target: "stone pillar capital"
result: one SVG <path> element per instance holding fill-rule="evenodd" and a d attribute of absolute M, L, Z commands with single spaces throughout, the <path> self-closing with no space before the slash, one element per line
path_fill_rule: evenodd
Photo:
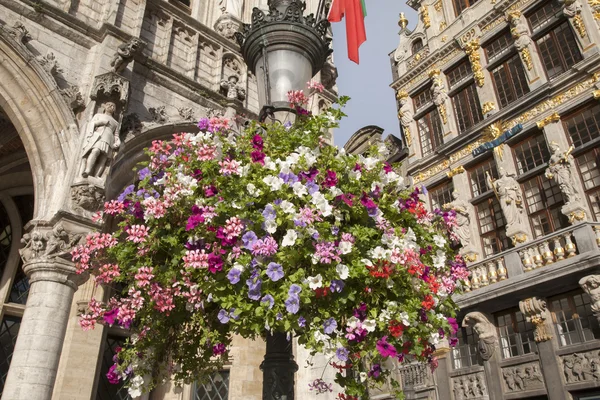
<path fill-rule="evenodd" d="M 519 302 L 519 308 L 522 314 L 526 317 L 526 321 L 531 322 L 535 327 L 534 336 L 534 340 L 539 343 L 540 342 L 550 340 L 552 336 L 546 322 L 548 315 L 548 311 L 546 301 L 536 297 L 532 297 Z"/>
<path fill-rule="evenodd" d="M 31 261 L 24 264 L 23 269 L 24 272 L 29 278 L 30 285 L 38 281 L 55 282 L 67 285 L 74 290 L 85 281 L 89 275 L 84 276 L 76 274 L 76 268 L 72 262 L 60 257 L 42 257 Z"/>

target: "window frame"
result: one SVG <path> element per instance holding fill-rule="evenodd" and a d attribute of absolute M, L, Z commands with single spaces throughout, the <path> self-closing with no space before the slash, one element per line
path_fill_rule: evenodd
<path fill-rule="evenodd" d="M 411 55 L 415 55 L 416 54 L 424 48 L 424 43 L 422 38 L 417 38 L 411 42 Z M 418 45 L 416 44 L 420 44 L 420 48 L 419 46 L 415 51 L 415 47 Z"/>
<path fill-rule="evenodd" d="M 467 64 L 471 74 L 464 76 L 450 84 L 450 90 L 448 94 L 451 100 L 453 112 L 457 125 L 459 135 L 467 132 L 484 119 L 482 107 L 477 90 L 477 86 L 475 82 L 474 77 L 470 64 Z M 467 114 L 466 116 L 470 124 L 466 124 L 464 129 L 461 129 L 461 118 L 459 118 L 457 103 L 459 96 L 464 96 L 464 100 L 459 101 L 466 101 L 466 105 L 465 109 Z M 460 69 L 465 64 L 469 63 L 468 59 L 465 58 L 448 69 L 445 73 L 450 83 L 451 79 L 450 75 L 455 71 Z M 478 110 L 478 116 L 474 115 L 470 106 L 472 102 Z M 469 91 L 474 95 L 472 100 L 467 92 Z"/>
<path fill-rule="evenodd" d="M 586 151 L 580 153 L 575 156 L 575 164 L 582 183 L 583 190 L 592 214 L 592 218 L 597 221 L 600 221 L 600 182 L 589 188 L 586 187 L 586 182 L 590 181 L 594 182 L 594 180 L 600 176 L 600 148 L 596 147 L 592 147 Z M 582 165 L 581 158 L 590 154 L 595 160 L 596 168 L 598 175 L 593 176 L 588 180 L 586 180 L 581 168 Z M 595 195 L 597 200 L 595 203 L 591 200 L 593 195 Z M 593 175 L 592 169 L 585 172 Z"/>
<path fill-rule="evenodd" d="M 453 0 L 452 2 L 455 15 L 455 17 L 459 17 L 465 10 L 471 7 L 476 4 L 479 0 L 464 0 L 464 1 L 466 5 L 465 7 L 460 9 L 460 11 L 457 7 L 457 1 L 459 2 L 462 0 Z"/>
<path fill-rule="evenodd" d="M 485 258 L 497 253 L 504 251 L 513 247 L 512 242 L 506 235 L 506 220 L 504 216 L 498 200 L 492 192 L 492 189 L 484 195 L 480 196 L 480 200 L 473 204 L 475 208 L 475 212 L 477 217 L 477 225 L 481 243 L 481 247 Z M 493 228 L 483 233 L 482 224 L 483 219 L 479 217 L 480 207 L 485 204 L 490 212 L 491 223 Z M 492 244 L 492 251 L 488 254 L 485 240 L 491 238 L 496 247 Z M 502 225 L 497 224 L 499 220 L 504 222 Z"/>
<path fill-rule="evenodd" d="M 478 365 L 479 352 L 478 351 L 478 334 L 470 327 L 462 327 L 462 324 L 459 324 L 459 329 L 456 336 L 458 340 L 457 345 L 451 350 L 451 358 L 452 370 L 457 370 L 465 368 L 469 368 L 475 365 Z"/>
<path fill-rule="evenodd" d="M 227 393 L 226 400 L 229 396 L 229 394 L 231 386 L 231 373 L 230 375 L 231 369 L 226 366 L 225 365 L 222 369 L 216 372 L 220 374 L 227 373 Z M 192 393 L 192 400 L 199 400 L 199 393 L 198 395 L 199 387 L 198 382 L 194 382 L 192 386 L 191 395 Z M 214 389 L 214 382 L 212 376 L 215 374 L 211 374 L 210 381 Z M 219 397 L 223 398 L 222 397 L 221 395 L 217 393 Z"/>
<path fill-rule="evenodd" d="M 588 294 L 580 289 L 567 292 L 548 298 L 547 304 L 551 316 L 559 347 L 561 348 L 584 343 L 600 339 L 600 327 L 597 319 L 593 314 L 591 307 L 591 300 Z M 555 309 L 555 301 L 559 302 L 565 298 L 569 307 L 571 318 L 566 318 L 562 306 L 559 311 Z M 581 318 L 581 311 L 576 305 L 575 296 L 581 296 L 583 310 L 588 314 Z M 592 334 L 593 338 L 586 338 L 586 330 Z M 561 312 L 564 318 L 557 318 L 557 311 Z M 576 334 L 578 341 L 573 341 L 572 333 Z M 573 330 L 570 330 L 568 323 L 572 321 Z M 586 321 L 587 327 L 584 328 L 582 321 Z M 598 333 L 594 335 L 594 327 Z M 564 327 L 568 328 L 565 331 Z"/>
<path fill-rule="evenodd" d="M 447 200 L 442 204 L 438 204 L 438 209 L 442 209 L 443 205 L 452 201 L 453 199 L 452 193 L 455 191 L 453 180 L 451 179 L 445 180 L 439 183 L 432 187 L 427 189 L 429 193 L 429 200 L 432 210 L 435 208 L 433 198 L 435 193 L 440 193 L 443 195 L 449 194 Z M 438 200 L 436 197 L 436 201 Z"/>
<path fill-rule="evenodd" d="M 503 359 L 508 359 L 533 354 L 538 350 L 533 335 L 535 328 L 531 322 L 527 322 L 525 317 L 518 308 L 513 308 L 507 310 L 501 311 L 494 314 L 495 325 L 498 335 L 500 352 Z M 500 325 L 499 319 L 503 316 L 506 321 L 506 316 L 510 316 L 510 323 L 513 333 L 509 333 L 506 328 L 506 334 L 503 334 L 503 328 L 509 327 L 509 325 Z M 524 325 L 525 331 L 521 332 L 519 325 L 520 322 Z M 506 348 L 503 343 L 504 339 L 509 340 Z M 516 347 L 517 354 L 513 355 L 513 347 Z M 527 341 L 523 340 L 523 335 L 529 336 Z M 529 351 L 525 352 L 525 345 L 529 346 Z M 522 318 L 522 321 L 519 321 L 517 317 L 519 314 Z M 512 339 L 510 338 L 514 336 L 515 344 L 512 344 Z M 506 352 L 507 350 L 509 355 L 507 357 Z M 527 329 L 528 324 L 531 329 Z"/>

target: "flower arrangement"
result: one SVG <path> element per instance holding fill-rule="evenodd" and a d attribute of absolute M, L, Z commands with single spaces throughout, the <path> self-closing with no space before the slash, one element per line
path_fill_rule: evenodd
<path fill-rule="evenodd" d="M 234 334 L 256 339 L 271 331 L 286 332 L 314 353 L 330 354 L 332 367 L 339 369 L 336 380 L 344 390 L 339 399 L 367 398 L 367 387 L 384 383 L 390 374 L 390 361 L 422 360 L 436 366 L 434 352 L 441 338 L 452 338 L 457 330 L 452 295 L 469 275 L 464 262 L 453 250 L 455 218 L 453 212 L 428 212 L 419 198 L 422 189 L 411 189 L 387 161 L 388 151 L 384 144 L 375 145 L 367 155 L 350 155 L 324 141 L 324 133 L 337 126 L 343 112 L 333 107 L 321 115 L 302 117 L 293 124 L 261 126 L 255 123 L 238 133 L 230 129 L 227 119 L 201 119 L 198 133 L 177 133 L 170 142 L 154 141 L 147 151 L 150 160 L 138 170 L 136 183 L 126 188 L 119 198 L 106 203 L 103 211 L 119 224 L 115 232 L 90 234 L 86 242 L 71 252 L 79 273 L 91 272 L 97 284 L 110 285 L 119 290 L 105 303 L 92 299 L 80 322 L 83 329 L 93 329 L 96 323 L 117 324 L 135 333 L 119 352 L 109 373 L 111 382 L 126 380 L 132 397 L 147 391 L 167 376 L 179 383 L 193 382 L 221 368 Z M 317 380 L 310 387 L 319 392 L 333 390 L 331 385 Z"/>

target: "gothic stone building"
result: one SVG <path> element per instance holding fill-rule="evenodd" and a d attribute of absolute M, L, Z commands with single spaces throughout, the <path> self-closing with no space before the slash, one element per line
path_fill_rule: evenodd
<path fill-rule="evenodd" d="M 197 118 L 214 115 L 256 117 L 259 110 L 256 77 L 248 72 L 232 36 L 242 21 L 249 22 L 253 7 L 267 8 L 267 0 L 0 0 L 0 396 L 7 400 L 129 399 L 126 391 L 108 383 L 105 375 L 116 347 L 122 343 L 128 332 L 104 326 L 87 333 L 78 328 L 78 314 L 90 298 L 106 299 L 109 289 L 79 280 L 67 255 L 70 247 L 89 231 L 102 228 L 90 218 L 106 199 L 112 199 L 133 180 L 132 167 L 143 157 L 142 149 L 156 139 L 167 139 L 173 132 L 193 131 Z M 143 398 L 173 400 L 258 399 L 261 395 L 262 374 L 258 366 L 265 352 L 264 343 L 235 339 L 229 368 L 212 377 L 210 384 L 174 388 L 168 383 Z M 298 375 L 298 396 L 303 399 L 311 371 L 301 369 Z M 318 78 L 331 90 L 335 79 L 335 69 L 330 65 Z M 314 105 L 314 112 L 331 102 L 336 94 L 327 89 Z M 87 138 L 100 133 L 107 147 L 90 146 Z M 316 9 L 317 1 L 310 0 L 307 9 Z M 299 348 L 296 355 L 299 360 L 306 358 Z"/>
<path fill-rule="evenodd" d="M 600 125 L 600 3 L 596 0 L 409 0 L 408 5 L 418 11 L 419 20 L 412 32 L 404 15 L 400 14 L 400 45 L 390 55 L 403 140 L 409 150 L 406 169 L 414 182 L 427 188 L 424 198 L 430 208 L 456 209 L 463 254 L 472 272 L 468 289 L 455 299 L 460 308 L 459 347 L 439 349 L 440 368 L 432 375 L 419 365 L 408 365 L 399 371 L 409 398 L 450 400 L 483 399 L 518 399 L 585 400 L 600 399 Z"/>

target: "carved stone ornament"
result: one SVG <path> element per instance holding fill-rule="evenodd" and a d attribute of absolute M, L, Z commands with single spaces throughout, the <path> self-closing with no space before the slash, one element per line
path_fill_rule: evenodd
<path fill-rule="evenodd" d="M 58 74 L 63 72 L 63 69 L 59 65 L 53 52 L 49 52 L 44 56 L 39 56 L 35 57 L 36 61 L 51 75 L 54 76 Z"/>
<path fill-rule="evenodd" d="M 140 134 L 143 128 L 143 125 L 137 113 L 132 113 L 125 116 L 122 121 L 121 128 L 121 135 L 126 142 L 130 138 L 139 134 Z"/>
<path fill-rule="evenodd" d="M 600 379 L 600 353 L 598 350 L 595 350 L 583 353 L 576 353 L 561 357 L 565 379 L 567 384 L 582 382 L 593 382 Z"/>
<path fill-rule="evenodd" d="M 464 44 L 464 48 L 465 52 L 468 56 L 472 69 L 475 81 L 479 87 L 483 87 L 484 83 L 484 75 L 481 64 L 479 50 L 480 48 L 479 39 L 475 38 L 470 41 Z"/>
<path fill-rule="evenodd" d="M 5 30 L 14 40 L 20 43 L 25 44 L 31 40 L 32 40 L 32 37 L 27 29 L 23 23 L 19 21 L 16 21 L 11 28 L 6 25 L 1 25 L 1 29 Z"/>
<path fill-rule="evenodd" d="M 470 217 L 469 210 L 472 206 L 471 204 L 459 198 L 459 192 L 453 192 L 453 196 L 454 200 L 451 202 L 443 205 L 443 209 L 453 209 L 456 213 L 456 227 L 454 231 L 461 245 L 464 247 L 468 246 L 471 241 L 470 224 Z M 463 166 L 459 166 L 456 170 L 462 169 L 461 172 L 454 173 L 457 174 L 465 171 Z M 447 174 L 449 175 L 455 171 L 454 169 Z"/>
<path fill-rule="evenodd" d="M 90 96 L 92 100 L 96 100 L 102 97 L 112 98 L 115 94 L 121 104 L 125 104 L 128 98 L 130 85 L 129 81 L 113 72 L 109 72 L 98 76 L 95 79 Z"/>
<path fill-rule="evenodd" d="M 463 327 L 470 327 L 477 333 L 479 341 L 478 344 L 478 349 L 481 356 L 486 361 L 493 357 L 498 346 L 498 340 L 496 328 L 483 313 L 474 311 L 467 314 L 464 318 L 462 324 Z"/>
<path fill-rule="evenodd" d="M 207 110 L 207 117 L 210 118 L 219 117 L 223 117 L 224 115 L 224 111 L 222 110 L 211 108 Z"/>
<path fill-rule="evenodd" d="M 573 176 L 573 172 L 575 167 L 574 162 L 574 158 L 571 154 L 573 147 L 569 148 L 566 152 L 561 151 L 561 150 L 557 143 L 551 142 L 549 147 L 552 154 L 548 163 L 548 167 L 545 172 L 545 176 L 549 179 L 555 180 L 565 199 L 565 205 L 577 203 L 580 201 L 580 197 L 578 189 L 574 184 L 575 180 Z"/>
<path fill-rule="evenodd" d="M 338 69 L 333 65 L 333 61 L 330 55 L 326 62 L 321 70 L 321 82 L 326 89 L 331 89 L 335 86 L 338 75 Z"/>
<path fill-rule="evenodd" d="M 544 381 L 538 361 L 528 363 L 502 369 L 502 374 L 504 381 L 504 385 L 507 392 L 518 392 L 527 390 L 544 389 Z"/>
<path fill-rule="evenodd" d="M 220 84 L 221 92 L 224 95 L 229 99 L 243 101 L 246 96 L 246 91 L 242 86 L 238 84 L 239 80 L 239 76 L 235 75 L 231 75 L 227 80 L 223 79 Z"/>
<path fill-rule="evenodd" d="M 520 186 L 513 175 L 508 175 L 503 168 L 499 168 L 499 179 L 494 180 L 487 174 L 487 179 L 489 187 L 493 188 L 496 195 L 499 201 L 507 223 L 507 231 L 514 231 L 522 226 L 525 220 L 524 209 L 524 204 Z"/>
<path fill-rule="evenodd" d="M 452 386 L 452 392 L 453 390 L 455 400 L 471 400 L 486 399 L 488 398 L 488 394 L 485 377 L 483 371 L 475 374 L 465 375 L 451 378 Z"/>
<path fill-rule="evenodd" d="M 226 14 L 219 18 L 215 24 L 215 31 L 222 36 L 230 40 L 235 41 L 235 33 L 240 30 L 241 23 L 230 16 Z"/>
<path fill-rule="evenodd" d="M 540 342 L 550 340 L 552 336 L 545 321 L 548 316 L 546 301 L 535 297 L 533 297 L 519 302 L 519 307 L 522 314 L 526 317 L 526 321 L 531 323 L 535 326 L 534 339 L 536 342 Z"/>
<path fill-rule="evenodd" d="M 162 124 L 166 123 L 169 119 L 165 109 L 165 106 L 158 106 L 160 107 L 150 108 L 148 110 L 152 118 L 152 123 Z"/>
<path fill-rule="evenodd" d="M 567 18 L 571 19 L 576 30 L 578 34 L 581 38 L 586 38 L 587 34 L 585 25 L 581 16 L 582 5 L 579 0 L 562 0 L 561 2 L 563 5 L 563 13 Z"/>
<path fill-rule="evenodd" d="M 178 112 L 181 118 L 186 121 L 191 121 L 195 120 L 195 114 L 194 110 L 190 107 L 180 107 L 179 109 L 178 107 Z"/>
<path fill-rule="evenodd" d="M 145 43 L 138 38 L 132 38 L 131 40 L 118 46 L 117 50 L 110 64 L 112 68 L 111 71 L 115 73 L 121 73 L 134 58 L 138 53 L 139 55 L 145 46 Z"/>
<path fill-rule="evenodd" d="M 485 115 L 489 114 L 492 110 L 493 111 L 496 107 L 494 102 L 485 102 L 482 107 L 482 113 Z"/>
<path fill-rule="evenodd" d="M 410 130 L 410 125 L 413 120 L 413 115 L 410 102 L 410 99 L 407 92 L 403 91 L 398 91 L 396 94 L 399 109 L 398 114 L 403 130 L 407 146 L 412 146 L 412 138 Z"/>
<path fill-rule="evenodd" d="M 76 113 L 86 107 L 81 93 L 78 86 L 72 85 L 64 89 L 61 89 L 60 92 L 70 106 L 72 110 Z"/>
<path fill-rule="evenodd" d="M 34 228 L 32 232 L 24 234 L 21 240 L 23 247 L 19 251 L 24 263 L 27 263 L 37 259 L 54 257 L 63 255 L 69 252 L 71 248 L 79 242 L 84 235 L 70 233 L 66 231 L 61 222 L 59 222 L 50 229 Z"/>
<path fill-rule="evenodd" d="M 425 28 L 429 28 L 431 25 L 431 21 L 428 9 L 428 7 L 424 5 L 419 9 L 421 19 L 423 22 Z"/>
<path fill-rule="evenodd" d="M 521 11 L 516 10 L 506 14 L 506 19 L 510 25 L 510 31 L 515 43 L 515 47 L 520 53 L 522 59 L 525 64 L 527 69 L 530 70 L 533 68 L 531 57 L 529 50 L 529 46 L 531 43 L 531 39 L 529 29 L 526 22 L 522 16 Z"/>
<path fill-rule="evenodd" d="M 579 284 L 584 291 L 589 295 L 592 301 L 591 308 L 593 313 L 600 319 L 600 275 L 590 275 L 580 279 Z"/>
<path fill-rule="evenodd" d="M 81 185 L 73 186 L 71 189 L 71 198 L 75 206 L 74 208 L 91 212 L 97 212 L 102 206 L 105 199 L 104 190 L 96 185 L 90 184 L 83 184 Z"/>

